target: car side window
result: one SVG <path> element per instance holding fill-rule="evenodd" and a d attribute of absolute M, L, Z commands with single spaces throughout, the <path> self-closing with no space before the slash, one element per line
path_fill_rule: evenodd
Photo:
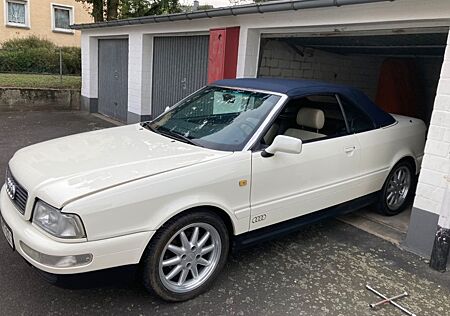
<path fill-rule="evenodd" d="M 277 135 L 284 135 L 298 138 L 304 142 L 310 142 L 347 135 L 348 133 L 344 117 L 338 101 L 334 95 L 311 95 L 304 97 L 290 100 L 285 106 L 276 119 L 267 130 L 261 141 L 261 147 L 265 147 L 269 146 Z"/>
<path fill-rule="evenodd" d="M 345 113 L 346 117 L 349 127 L 351 133 L 358 133 L 368 131 L 374 129 L 374 124 L 372 120 L 365 113 L 350 102 L 344 98 L 340 96 L 340 100 Z"/>

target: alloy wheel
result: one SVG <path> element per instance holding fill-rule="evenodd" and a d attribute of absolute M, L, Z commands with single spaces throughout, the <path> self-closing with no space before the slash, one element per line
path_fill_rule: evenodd
<path fill-rule="evenodd" d="M 402 206 L 406 199 L 408 195 L 410 188 L 412 179 L 410 170 L 407 166 L 402 166 L 397 169 L 393 173 L 390 178 L 386 190 L 385 199 L 387 206 L 390 210 L 394 211 L 398 209 Z"/>
<path fill-rule="evenodd" d="M 176 293 L 185 293 L 193 290 L 205 283 L 214 271 L 220 259 L 222 246 L 220 236 L 218 232 L 212 225 L 205 223 L 194 223 L 184 227 L 174 234 L 165 246 L 159 261 L 159 276 L 162 283 L 167 289 Z"/>

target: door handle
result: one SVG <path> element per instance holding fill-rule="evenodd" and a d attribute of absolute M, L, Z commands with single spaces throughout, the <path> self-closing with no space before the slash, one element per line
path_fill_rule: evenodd
<path fill-rule="evenodd" d="M 352 153 L 356 148 L 356 146 L 348 146 L 350 147 L 345 147 L 344 150 L 345 153 L 348 154 Z"/>

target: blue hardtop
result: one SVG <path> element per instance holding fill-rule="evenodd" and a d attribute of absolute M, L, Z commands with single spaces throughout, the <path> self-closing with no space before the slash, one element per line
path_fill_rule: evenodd
<path fill-rule="evenodd" d="M 291 98 L 301 97 L 314 94 L 337 94 L 349 101 L 373 119 L 376 128 L 387 126 L 395 123 L 395 119 L 389 114 L 384 111 L 368 98 L 364 93 L 357 89 L 342 85 L 310 80 L 300 80 L 269 78 L 242 78 L 240 79 L 225 79 L 214 82 L 213 85 L 226 87 L 230 87 L 244 89 L 251 89 L 284 94 Z"/>

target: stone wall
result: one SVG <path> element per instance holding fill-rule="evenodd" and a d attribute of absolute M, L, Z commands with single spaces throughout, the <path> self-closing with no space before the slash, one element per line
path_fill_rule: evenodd
<path fill-rule="evenodd" d="M 80 90 L 62 89 L 45 89 L 23 88 L 0 88 L 0 111 L 6 112 L 7 111 L 27 111 L 50 110 L 80 110 Z"/>
<path fill-rule="evenodd" d="M 303 56 L 297 51 L 284 42 L 273 39 L 268 39 L 261 43 L 261 57 L 258 75 L 260 77 L 276 77 L 296 79 L 307 79 L 318 80 L 348 85 L 358 88 L 365 92 L 370 98 L 374 99 L 376 95 L 380 68 L 384 58 L 375 56 L 342 55 L 330 53 L 322 50 L 298 47 L 299 51 L 303 52 Z"/>

